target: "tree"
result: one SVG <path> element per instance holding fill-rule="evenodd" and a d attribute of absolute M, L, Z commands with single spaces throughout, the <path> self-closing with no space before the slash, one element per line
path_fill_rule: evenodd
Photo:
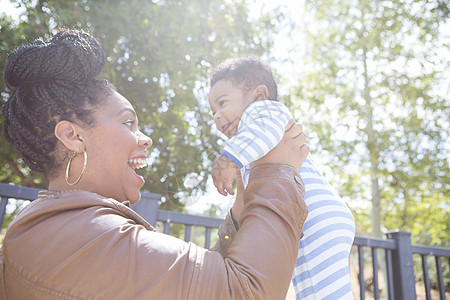
<path fill-rule="evenodd" d="M 442 27 L 448 20 L 449 10 L 446 1 L 414 1 L 410 0 L 380 1 L 359 0 L 339 1 L 332 0 L 318 1 L 306 0 L 304 29 L 306 38 L 305 49 L 305 63 L 298 83 L 292 91 L 291 105 L 302 110 L 298 118 L 311 127 L 309 136 L 317 152 L 321 154 L 336 176 L 336 186 L 341 187 L 341 194 L 348 198 L 354 212 L 369 212 L 368 207 L 363 205 L 365 199 L 371 199 L 371 231 L 374 236 L 382 238 L 382 230 L 392 230 L 397 228 L 414 233 L 414 242 L 425 241 L 447 247 L 450 242 L 444 235 L 448 232 L 449 136 L 449 94 L 448 69 L 449 62 L 448 37 L 444 36 Z M 365 224 L 361 214 L 356 213 L 357 225 Z M 440 228 L 435 231 L 422 230 L 431 227 Z"/>
<path fill-rule="evenodd" d="M 262 16 L 255 22 L 249 22 L 247 3 L 243 1 L 194 0 L 190 1 L 136 1 L 112 1 L 73 0 L 39 1 L 24 0 L 16 3 L 25 9 L 23 21 L 16 23 L 6 18 L 1 19 L 1 34 L 2 56 L 18 45 L 36 37 L 56 31 L 58 27 L 81 28 L 90 32 L 100 40 L 107 54 L 107 63 L 101 76 L 112 82 L 135 106 L 142 130 L 153 139 L 152 165 L 144 171 L 147 181 L 143 189 L 163 195 L 163 208 L 177 210 L 181 208 L 180 198 L 196 189 L 204 190 L 211 161 L 215 154 L 219 140 L 213 131 L 213 122 L 205 96 L 208 88 L 207 80 L 211 67 L 226 58 L 247 53 L 262 54 L 272 47 L 272 35 L 278 19 L 283 17 L 276 12 Z M 31 174 L 1 137 L 1 166 L 6 165 L 0 171 L 1 181 L 32 185 L 26 178 L 32 178 L 35 185 L 44 187 L 43 180 L 36 174 Z M 197 174 L 198 186 L 186 187 L 183 183 L 186 174 Z M 10 92 L 1 85 L 3 102 Z M 11 169 L 18 161 L 19 169 Z M 0 64 L 4 64 L 4 56 Z"/>
<path fill-rule="evenodd" d="M 5 141 L 5 140 L 1 134 L 0 141 L 0 182 L 9 182 L 23 185 L 31 187 L 38 187 L 43 185 L 42 177 L 29 169 L 17 155 L 12 145 Z M 0 67 L 3 71 L 7 54 L 27 40 L 32 40 L 38 36 L 37 28 L 32 23 L 28 24 L 22 22 L 17 24 L 13 19 L 4 15 L 0 15 Z M 3 81 L 0 82 L 1 94 L 0 104 L 7 98 L 9 94 L 4 85 Z M 0 117 L 0 127 L 2 124 L 2 120 Z"/>

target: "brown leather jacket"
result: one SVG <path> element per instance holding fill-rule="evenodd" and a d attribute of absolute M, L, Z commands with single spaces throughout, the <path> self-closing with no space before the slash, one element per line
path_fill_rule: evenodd
<path fill-rule="evenodd" d="M 229 215 L 219 230 L 219 242 L 211 251 L 158 232 L 125 204 L 85 191 L 57 192 L 43 192 L 18 215 L 7 231 L 3 245 L 0 269 L 0 299 L 236 299 L 285 299 L 297 254 L 298 246 L 307 212 L 304 200 L 304 187 L 295 169 L 287 165 L 268 164 L 255 167 L 251 172 L 250 181 L 244 195 L 245 205 L 240 218 L 237 233 Z"/>

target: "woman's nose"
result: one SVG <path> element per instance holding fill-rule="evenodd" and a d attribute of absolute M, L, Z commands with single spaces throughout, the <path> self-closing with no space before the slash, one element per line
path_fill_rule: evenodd
<path fill-rule="evenodd" d="M 152 139 L 141 132 L 139 132 L 140 136 L 139 137 L 139 146 L 141 146 L 147 148 L 151 146 L 152 144 Z"/>

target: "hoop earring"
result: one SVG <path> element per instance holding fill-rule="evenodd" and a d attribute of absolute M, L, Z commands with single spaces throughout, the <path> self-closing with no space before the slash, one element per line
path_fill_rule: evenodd
<path fill-rule="evenodd" d="M 72 151 L 69 153 L 68 154 L 69 160 L 66 168 L 65 179 L 67 184 L 71 186 L 75 185 L 79 182 L 81 178 L 84 173 L 87 163 L 87 154 L 85 150 L 83 150 L 84 160 L 84 164 L 80 175 L 75 182 L 71 183 L 69 181 L 69 171 L 72 160 L 76 157 L 78 153 L 74 151 Z"/>

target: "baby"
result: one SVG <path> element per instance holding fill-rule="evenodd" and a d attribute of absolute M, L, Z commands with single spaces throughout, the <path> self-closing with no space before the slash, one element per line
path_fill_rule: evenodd
<path fill-rule="evenodd" d="M 222 195 L 233 194 L 233 181 L 239 169 L 241 175 L 237 179 L 237 197 L 242 197 L 243 191 L 247 185 L 252 162 L 264 156 L 280 142 L 284 134 L 286 125 L 292 117 L 286 106 L 278 102 L 277 87 L 271 68 L 253 56 L 226 60 L 215 69 L 211 77 L 209 101 L 217 128 L 228 137 L 212 168 L 212 178 L 217 189 Z M 300 242 L 298 256 L 292 279 L 298 299 L 353 299 L 350 283 L 349 268 L 349 256 L 355 233 L 354 218 L 345 203 L 328 183 L 317 169 L 312 159 L 308 156 L 299 171 L 305 185 L 305 199 L 309 213 L 303 228 L 304 235 Z"/>

